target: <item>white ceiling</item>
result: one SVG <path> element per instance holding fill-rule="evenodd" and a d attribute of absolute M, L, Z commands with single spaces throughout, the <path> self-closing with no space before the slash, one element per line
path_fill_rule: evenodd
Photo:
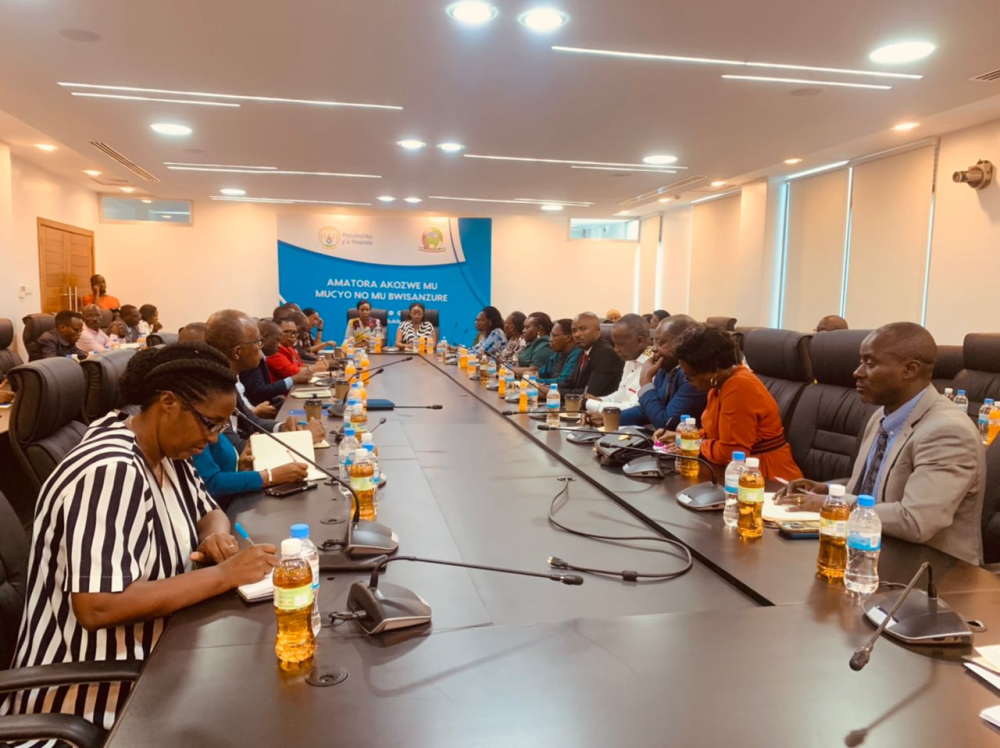
<path fill-rule="evenodd" d="M 535 213 L 538 208 L 500 203 L 463 203 L 427 199 L 429 195 L 592 202 L 593 208 L 567 208 L 563 215 L 600 216 L 617 212 L 620 202 L 693 174 L 730 181 L 804 169 L 828 159 L 856 157 L 859 145 L 885 147 L 932 136 L 934 115 L 959 109 L 966 118 L 939 118 L 952 127 L 1000 115 L 995 101 L 1000 84 L 972 82 L 968 78 L 999 66 L 1000 10 L 994 0 L 842 0 L 836 4 L 784 0 L 675 2 L 664 0 L 549 0 L 572 15 L 569 24 L 551 35 L 536 36 L 515 21 L 531 3 L 493 0 L 501 14 L 483 29 L 461 27 L 443 12 L 448 0 L 179 0 L 123 3 L 118 0 L 0 0 L 0 110 L 0 136 L 21 156 L 101 190 L 81 169 L 93 167 L 160 197 L 204 199 L 225 187 L 243 188 L 249 196 L 374 203 L 376 210 L 406 209 L 402 202 L 383 208 L 376 195 L 425 197 L 421 210 L 455 214 Z M 245 101 L 237 108 L 78 98 L 58 81 L 194 91 L 398 105 L 403 111 L 341 108 Z M 924 74 L 915 81 L 571 55 L 552 51 L 553 44 L 640 52 Z M 576 170 L 566 165 L 474 160 L 428 148 L 416 154 L 394 145 L 407 136 L 429 143 L 458 140 L 472 153 L 636 164 L 653 152 L 675 154 L 686 169 L 676 175 Z M 383 179 L 179 172 L 167 170 L 163 161 L 276 166 L 280 169 L 375 174 Z M 867 61 L 872 48 L 905 38 L 930 39 L 939 49 L 927 60 L 890 68 Z M 723 80 L 730 73 L 890 84 L 891 91 L 823 87 L 818 95 L 792 95 L 804 86 Z M 89 141 L 104 141 L 163 181 L 147 184 L 94 149 Z M 155 135 L 148 126 L 157 121 L 180 122 L 195 128 L 188 138 Z M 73 28 L 100 35 L 99 42 L 71 41 L 58 32 Z M 49 155 L 35 150 L 33 129 L 61 147 Z M 890 126 L 911 119 L 926 125 L 908 134 L 891 133 Z M 795 168 L 780 163 L 793 155 L 807 159 Z M 686 199 L 712 192 L 706 185 Z"/>

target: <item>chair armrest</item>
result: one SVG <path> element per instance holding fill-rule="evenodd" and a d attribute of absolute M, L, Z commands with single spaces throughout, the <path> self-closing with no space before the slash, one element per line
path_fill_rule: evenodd
<path fill-rule="evenodd" d="M 56 739 L 64 741 L 78 748 L 101 748 L 106 737 L 106 730 L 78 716 L 62 714 L 26 714 L 0 717 L 0 741 L 23 741 L 35 739 Z"/>
<path fill-rule="evenodd" d="M 105 682 L 131 682 L 138 679 L 143 662 L 139 660 L 110 660 L 106 661 L 59 663 L 0 671 L 0 693 L 26 690 L 28 689 Z"/>

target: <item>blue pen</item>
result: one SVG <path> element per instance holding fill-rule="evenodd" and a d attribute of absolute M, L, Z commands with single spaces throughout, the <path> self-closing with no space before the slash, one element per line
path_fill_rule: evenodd
<path fill-rule="evenodd" d="M 251 545 L 255 545 L 251 538 L 239 522 L 234 524 L 234 528 L 239 535 L 246 541 Z"/>

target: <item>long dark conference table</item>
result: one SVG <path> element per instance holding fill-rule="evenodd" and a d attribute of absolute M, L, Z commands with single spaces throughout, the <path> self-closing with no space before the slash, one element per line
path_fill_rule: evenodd
<path fill-rule="evenodd" d="M 589 576 L 581 587 L 488 572 L 410 563 L 390 564 L 384 578 L 418 592 L 434 608 L 431 628 L 368 638 L 352 623 L 322 629 L 315 659 L 317 673 L 347 670 L 347 680 L 331 688 L 309 685 L 304 674 L 282 671 L 274 654 L 275 616 L 270 603 L 245 604 L 233 592 L 174 615 L 109 739 L 109 746 L 247 745 L 490 746 L 717 746 L 736 740 L 741 746 L 916 745 L 984 745 L 1000 741 L 977 713 L 1000 698 L 960 664 L 964 649 L 927 651 L 881 640 L 864 672 L 851 672 L 847 661 L 874 631 L 861 615 L 859 600 L 815 576 L 816 542 L 785 540 L 770 530 L 760 542 L 742 543 L 724 528 L 720 513 L 691 513 L 673 499 L 688 479 L 637 480 L 598 465 L 590 447 L 568 443 L 561 432 L 540 432 L 527 416 L 501 416 L 510 406 L 464 374 L 427 356 L 387 369 L 369 383 L 370 397 L 386 397 L 401 405 L 441 404 L 443 409 L 370 412 L 370 425 L 387 418 L 375 435 L 387 484 L 380 494 L 380 519 L 398 532 L 402 554 L 546 572 L 548 555 L 579 565 L 612 569 L 671 570 L 683 563 L 676 551 L 647 552 L 565 534 L 550 527 L 545 516 L 563 477 L 572 475 L 571 499 L 559 512 L 560 521 L 592 533 L 667 536 L 684 542 L 696 557 L 692 571 L 676 580 L 638 584 Z M 1000 582 L 991 574 L 927 548 L 885 538 L 880 565 L 882 579 L 905 583 L 925 560 L 932 560 L 940 594 L 967 619 L 981 619 L 989 628 L 976 636 L 976 645 L 1000 643 Z M 314 541 L 343 540 L 346 524 L 321 524 L 321 520 L 348 518 L 349 502 L 338 489 L 326 485 L 282 501 L 252 493 L 235 500 L 228 513 L 257 541 L 280 542 L 294 522 L 309 522 Z M 323 574 L 319 604 L 324 613 L 346 609 L 347 589 L 367 573 Z M 316 452 L 321 465 L 336 466 L 335 448 Z M 289 398 L 280 415 L 303 402 Z M 392 358 L 372 357 L 372 369 Z"/>

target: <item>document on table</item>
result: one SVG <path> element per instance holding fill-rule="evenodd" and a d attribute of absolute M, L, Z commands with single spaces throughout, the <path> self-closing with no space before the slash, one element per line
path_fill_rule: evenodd
<path fill-rule="evenodd" d="M 328 388 L 300 388 L 295 390 L 291 394 L 291 396 L 298 399 L 323 398 L 328 398 L 332 397 L 332 391 Z"/>
<path fill-rule="evenodd" d="M 251 445 L 254 457 L 254 469 L 258 471 L 272 469 L 294 462 L 301 462 L 300 458 L 288 450 L 284 445 L 290 447 L 310 460 L 315 462 L 315 455 L 312 432 L 308 430 L 287 432 L 279 432 L 272 435 L 277 441 L 265 434 L 255 434 L 251 436 Z M 309 481 L 326 479 L 326 475 L 310 465 L 306 480 Z"/>
<path fill-rule="evenodd" d="M 769 492 L 765 494 L 764 504 L 762 508 L 762 520 L 770 522 L 781 522 L 798 521 L 802 522 L 815 521 L 819 521 L 821 515 L 817 512 L 786 511 L 787 507 L 784 505 L 778 505 L 774 503 L 775 494 Z"/>
<path fill-rule="evenodd" d="M 247 602 L 258 602 L 273 599 L 273 586 L 272 577 L 269 573 L 265 578 L 258 582 L 244 585 L 238 587 L 238 594 Z"/>

